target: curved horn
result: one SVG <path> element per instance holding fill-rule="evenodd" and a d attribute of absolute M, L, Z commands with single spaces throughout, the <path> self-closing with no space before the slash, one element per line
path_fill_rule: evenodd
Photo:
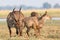
<path fill-rule="evenodd" d="M 13 11 L 13 13 L 15 9 L 14 7 Z"/>
<path fill-rule="evenodd" d="M 21 8 L 23 7 L 20 7 L 19 11 L 21 11 Z"/>

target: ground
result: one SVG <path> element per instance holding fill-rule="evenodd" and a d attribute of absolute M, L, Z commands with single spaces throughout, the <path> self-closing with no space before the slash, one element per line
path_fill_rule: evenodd
<path fill-rule="evenodd" d="M 0 22 L 0 40 L 60 40 L 60 26 L 59 28 L 60 25 L 58 25 L 60 22 L 60 21 L 55 21 L 53 22 L 52 20 L 48 20 L 50 21 L 47 21 L 41 30 L 40 35 L 37 39 L 34 35 L 33 37 L 34 32 L 33 28 L 29 33 L 31 34 L 32 32 L 32 35 L 28 38 L 27 38 L 25 33 L 26 29 L 25 31 L 26 27 L 23 31 L 23 36 L 19 37 L 18 36 L 14 37 L 9 38 L 11 37 L 9 37 L 9 32 L 6 22 Z M 15 32 L 15 29 L 11 29 L 14 30 L 14 31 L 12 31 L 14 35 L 16 35 Z M 58 22 L 59 22 L 59 23 L 58 24 Z M 55 25 L 55 23 L 56 23 L 56 24 Z"/>

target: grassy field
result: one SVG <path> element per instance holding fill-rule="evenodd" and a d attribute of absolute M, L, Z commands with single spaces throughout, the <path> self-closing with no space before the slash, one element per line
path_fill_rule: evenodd
<path fill-rule="evenodd" d="M 13 37 L 11 38 L 9 37 L 9 32 L 6 21 L 0 21 L 0 40 L 60 40 L 60 20 L 49 20 L 45 24 L 41 30 L 39 38 L 37 38 L 35 36 L 33 36 L 34 33 L 34 30 L 33 29 L 29 32 L 32 36 L 29 37 L 29 38 L 26 38 L 25 31 L 26 31 L 26 28 L 23 30 L 23 36 L 20 37 L 18 37 L 19 36 Z M 53 17 L 60 17 L 60 9 L 47 9 L 49 15 Z M 23 13 L 25 16 L 29 16 L 32 11 L 34 11 L 40 13 L 40 14 L 43 14 L 46 10 L 33 10 L 31 11 L 31 10 L 25 10 L 26 11 L 22 10 Z M 10 12 L 9 10 L 0 10 L 0 18 L 6 18 L 9 12 Z M 17 35 L 15 34 L 15 29 L 13 29 L 13 31 L 12 31 L 14 35 Z M 13 31 L 14 31 L 14 32 Z M 31 33 L 32 33 L 32 34 Z"/>
<path fill-rule="evenodd" d="M 50 16 L 55 17 L 60 17 L 60 9 L 47 9 L 45 10 L 22 10 L 22 12 L 25 16 L 29 16 L 32 11 L 38 12 L 40 14 L 44 14 L 45 11 L 47 11 Z M 11 13 L 11 10 L 10 10 L 0 10 L 0 18 L 6 18 L 10 11 Z"/>
<path fill-rule="evenodd" d="M 35 36 L 33 36 L 34 32 L 34 30 L 31 30 L 29 33 L 31 34 L 32 32 L 32 36 L 29 37 L 29 39 L 27 39 L 25 34 L 26 30 L 26 27 L 23 31 L 23 36 L 19 37 L 18 36 L 10 38 L 9 35 L 8 27 L 7 26 L 6 22 L 0 22 L 0 40 L 60 40 L 60 27 L 59 23 L 60 25 L 60 20 L 56 21 L 58 20 L 50 20 L 48 21 L 47 21 L 41 30 L 41 32 L 39 38 L 35 38 Z M 15 32 L 15 30 L 13 28 L 14 32 L 12 31 L 14 35 L 16 35 Z"/>

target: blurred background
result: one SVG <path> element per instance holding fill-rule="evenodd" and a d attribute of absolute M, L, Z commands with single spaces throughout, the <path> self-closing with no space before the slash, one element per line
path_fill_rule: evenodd
<path fill-rule="evenodd" d="M 23 9 L 45 9 L 56 8 L 60 8 L 60 0 L 0 0 L 0 10 L 12 10 L 12 8 L 17 7 L 15 8 L 20 8 L 21 5 Z"/>

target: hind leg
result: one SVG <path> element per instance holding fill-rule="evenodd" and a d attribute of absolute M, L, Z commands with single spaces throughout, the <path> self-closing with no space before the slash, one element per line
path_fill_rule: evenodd
<path fill-rule="evenodd" d="M 38 25 L 37 28 L 38 32 L 37 32 L 39 36 L 40 34 L 40 27 Z"/>
<path fill-rule="evenodd" d="M 36 27 L 36 25 L 33 26 L 35 33 L 34 35 L 37 37 L 38 37 L 38 31 Z"/>
<path fill-rule="evenodd" d="M 28 37 L 29 37 L 29 35 L 30 27 L 29 29 L 28 27 L 26 32 Z"/>
<path fill-rule="evenodd" d="M 18 31 L 18 36 L 22 36 L 22 29 L 19 28 Z"/>
<path fill-rule="evenodd" d="M 18 36 L 18 29 L 16 29 L 16 33 Z"/>
<path fill-rule="evenodd" d="M 18 36 L 18 28 L 16 28 L 16 33 Z"/>
<path fill-rule="evenodd" d="M 22 36 L 22 28 L 20 28 L 20 36 Z"/>
<path fill-rule="evenodd" d="M 9 31 L 10 35 L 10 37 L 12 37 L 11 32 L 11 28 L 8 26 Z"/>

